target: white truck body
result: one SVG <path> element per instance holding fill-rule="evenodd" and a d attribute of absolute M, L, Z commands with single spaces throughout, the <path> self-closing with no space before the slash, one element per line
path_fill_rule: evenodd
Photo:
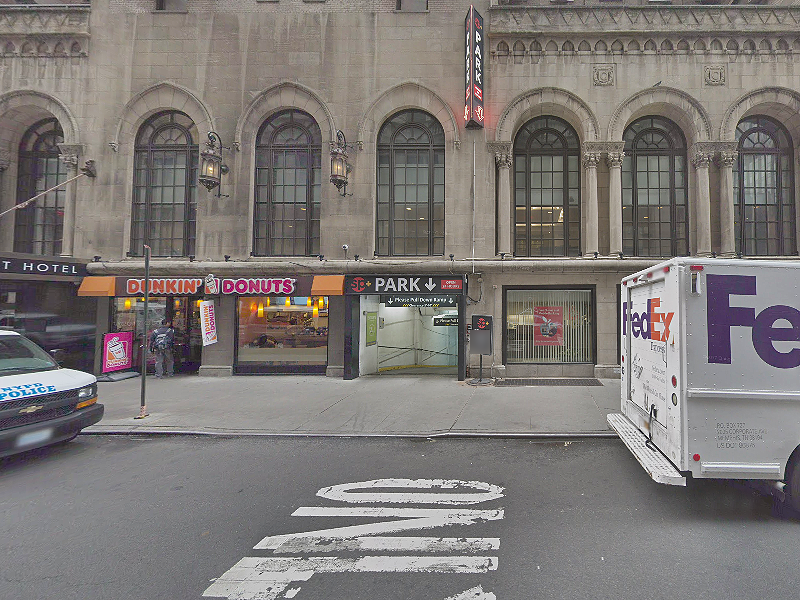
<path fill-rule="evenodd" d="M 793 453 L 800 443 L 800 262 L 696 258 L 676 258 L 622 279 L 621 290 L 621 402 L 622 414 L 608 415 L 609 422 L 655 481 L 685 486 L 685 473 L 695 478 L 726 478 L 782 481 L 789 478 Z"/>

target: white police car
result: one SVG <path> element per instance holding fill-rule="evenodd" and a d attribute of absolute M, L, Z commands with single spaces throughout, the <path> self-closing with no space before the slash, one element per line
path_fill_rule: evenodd
<path fill-rule="evenodd" d="M 97 404 L 97 381 L 94 375 L 70 369 L 61 368 L 49 354 L 28 339 L 15 332 L 0 330 L 0 457 L 74 438 L 82 429 L 100 421 L 104 412 L 103 404 Z"/>

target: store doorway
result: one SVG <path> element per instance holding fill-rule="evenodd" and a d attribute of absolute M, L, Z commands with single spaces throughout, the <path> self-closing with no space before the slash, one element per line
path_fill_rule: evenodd
<path fill-rule="evenodd" d="M 174 352 L 175 373 L 197 373 L 201 364 L 202 342 L 200 323 L 199 297 L 181 296 L 151 296 L 148 300 L 148 313 L 146 321 L 147 336 L 144 344 L 148 341 L 153 331 L 166 319 L 170 321 L 175 331 Z M 112 332 L 133 331 L 135 335 L 133 369 L 141 372 L 142 325 L 145 320 L 143 297 L 114 298 L 114 308 L 112 316 Z M 150 373 L 154 371 L 155 357 L 148 352 L 147 366 Z"/>
<path fill-rule="evenodd" d="M 459 351 L 458 334 L 458 307 L 406 306 L 388 306 L 377 296 L 361 296 L 361 333 L 359 342 L 359 370 L 361 375 L 375 374 L 388 375 L 431 374 L 457 376 Z"/>

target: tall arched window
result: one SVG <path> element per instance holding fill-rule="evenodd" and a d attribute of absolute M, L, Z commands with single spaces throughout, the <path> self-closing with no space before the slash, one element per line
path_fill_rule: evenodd
<path fill-rule="evenodd" d="M 258 133 L 256 149 L 254 232 L 254 254 L 262 256 L 305 256 L 319 253 L 320 235 L 321 155 L 321 129 L 311 115 L 301 111 L 290 109 L 275 114 L 264 123 Z"/>
<path fill-rule="evenodd" d="M 676 124 L 664 117 L 646 117 L 637 120 L 628 127 L 624 134 L 624 158 L 622 168 L 622 191 L 623 251 L 625 255 L 660 257 L 688 255 L 688 212 L 687 208 L 686 143 L 682 132 Z"/>
<path fill-rule="evenodd" d="M 198 144 L 198 133 L 196 127 L 189 116 L 179 111 L 164 111 L 154 115 L 141 126 L 136 139 L 135 154 L 134 189 L 132 216 L 131 255 L 143 256 L 143 244 L 150 245 L 153 256 L 186 256 L 194 254 L 195 247 Z"/>
<path fill-rule="evenodd" d="M 378 135 L 377 208 L 376 253 L 385 256 L 420 256 L 444 254 L 445 136 L 441 124 L 428 113 L 413 109 L 396 113 L 382 126 Z"/>
<path fill-rule="evenodd" d="M 550 116 L 541 116 L 530 121 L 517 133 L 514 144 L 515 210 L 514 247 L 516 256 L 559 256 L 578 255 L 580 251 L 580 147 L 577 133 L 565 120 Z"/>
<path fill-rule="evenodd" d="M 746 255 L 796 255 L 795 217 L 793 173 L 793 150 L 790 137 L 784 127 L 774 120 L 764 116 L 747 117 L 739 122 L 736 131 L 738 146 L 738 168 L 734 170 L 734 186 L 737 196 L 734 212 L 736 250 Z"/>
<path fill-rule="evenodd" d="M 19 161 L 17 185 L 17 203 L 23 202 L 40 193 L 66 180 L 67 176 L 67 169 L 60 157 L 60 152 L 57 145 L 63 142 L 63 132 L 56 118 L 48 118 L 35 123 L 23 135 L 19 148 Z M 25 208 L 16 211 L 14 246 L 14 251 L 45 255 L 57 255 L 61 253 L 62 247 L 64 202 L 66 193 L 63 188 L 46 195 Z"/>

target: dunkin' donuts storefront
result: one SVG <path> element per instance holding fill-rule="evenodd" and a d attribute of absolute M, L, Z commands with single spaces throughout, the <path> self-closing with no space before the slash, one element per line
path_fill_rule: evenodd
<path fill-rule="evenodd" d="M 253 277 L 216 277 L 210 274 L 205 277 L 152 277 L 149 284 L 148 316 L 144 315 L 144 280 L 140 278 L 110 277 L 87 277 L 81 288 L 80 295 L 110 296 L 106 308 L 98 308 L 98 326 L 108 332 L 134 332 L 135 348 L 134 369 L 139 369 L 143 327 L 150 334 L 165 318 L 172 321 L 175 332 L 175 372 L 198 372 L 203 375 L 291 373 L 315 373 L 339 375 L 336 369 L 329 373 L 329 333 L 332 296 L 342 297 L 343 276 Z M 213 300 L 213 317 L 217 341 L 204 346 L 201 325 L 201 300 Z"/>

